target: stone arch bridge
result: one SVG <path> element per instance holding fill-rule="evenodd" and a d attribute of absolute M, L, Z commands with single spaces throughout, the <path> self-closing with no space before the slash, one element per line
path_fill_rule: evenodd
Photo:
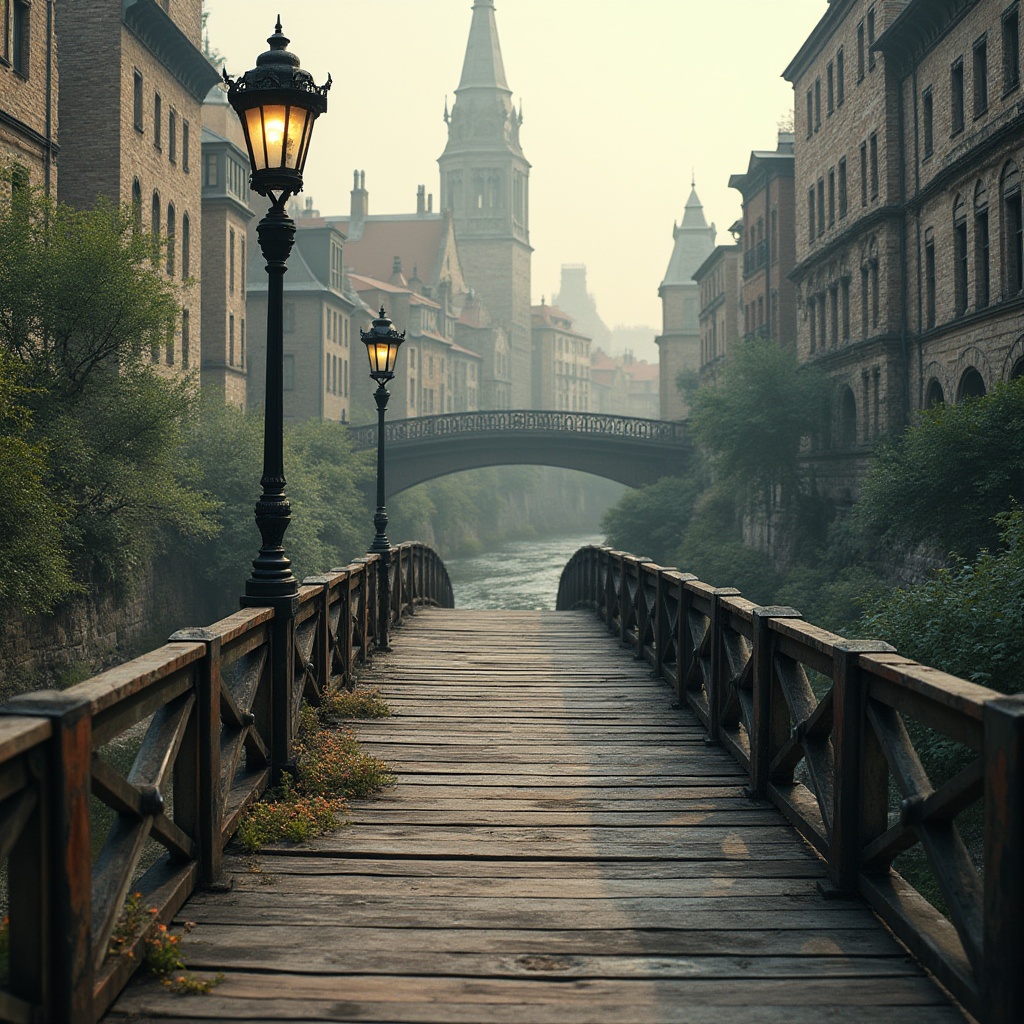
<path fill-rule="evenodd" d="M 393 421 L 386 424 L 387 465 L 386 482 L 389 496 L 431 479 L 466 470 L 499 465 L 524 464 L 546 465 L 583 471 L 633 487 L 652 483 L 664 476 L 679 476 L 689 468 L 692 447 L 687 424 L 598 413 L 556 411 L 505 410 L 455 413 Z M 377 441 L 377 426 L 371 425 L 350 430 L 359 448 L 373 448 Z"/>

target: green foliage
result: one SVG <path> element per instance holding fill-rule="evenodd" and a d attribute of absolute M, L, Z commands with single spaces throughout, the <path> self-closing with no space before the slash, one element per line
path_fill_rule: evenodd
<path fill-rule="evenodd" d="M 953 405 L 939 405 L 922 413 L 920 423 L 899 438 L 877 448 L 856 514 L 861 521 L 888 541 L 930 544 L 971 557 L 982 548 L 998 544 L 998 529 L 992 517 L 1009 508 L 1012 500 L 1024 500 L 1024 379 L 998 383 L 990 394 Z"/>
<path fill-rule="evenodd" d="M 372 528 L 363 490 L 370 477 L 368 458 L 354 454 L 346 430 L 337 424 L 309 422 L 285 427 L 285 469 L 294 518 L 285 536 L 285 548 L 298 578 L 347 563 L 367 546 L 367 534 Z M 220 531 L 215 540 L 193 545 L 191 555 L 214 595 L 225 605 L 234 601 L 261 543 L 253 512 L 262 471 L 264 421 L 260 411 L 245 413 L 213 397 L 204 397 L 199 424 L 185 449 L 188 456 L 198 467 L 198 487 L 220 508 L 217 517 Z"/>
<path fill-rule="evenodd" d="M 823 373 L 814 367 L 798 365 L 795 353 L 769 340 L 755 340 L 739 345 L 723 368 L 715 385 L 699 388 L 692 396 L 691 426 L 695 436 L 707 452 L 717 477 L 729 485 L 743 505 L 769 511 L 774 507 L 776 494 L 781 492 L 784 502 L 795 497 L 802 485 L 798 456 L 802 442 L 824 431 L 827 424 L 831 385 Z"/>
<path fill-rule="evenodd" d="M 950 568 L 938 570 L 925 583 L 895 590 L 864 619 L 864 628 L 895 645 L 902 654 L 966 679 L 1010 694 L 1024 689 L 1019 669 L 1024 660 L 1024 557 L 1024 511 L 1018 506 L 996 519 L 1002 547 L 997 551 L 982 550 L 972 562 L 957 557 Z"/>
<path fill-rule="evenodd" d="M 104 204 L 84 212 L 57 205 L 32 189 L 9 187 L 0 203 L 0 352 L 16 370 L 20 404 L 30 413 L 18 425 L 3 424 L 4 446 L 23 464 L 28 485 L 21 497 L 35 514 L 44 556 L 36 559 L 38 577 L 12 599 L 24 608 L 47 607 L 72 590 L 67 564 L 73 565 L 77 582 L 107 582 L 127 589 L 140 568 L 175 535 L 208 536 L 212 533 L 211 505 L 189 487 L 194 466 L 179 456 L 194 413 L 194 390 L 187 381 L 162 377 L 149 358 L 174 333 L 179 307 L 173 285 L 152 263 L 151 238 L 135 231 L 130 211 Z M 41 486 L 49 496 L 51 509 L 40 511 Z M 10 172 L 0 171 L 0 179 L 11 181 Z"/>
<path fill-rule="evenodd" d="M 49 611 L 55 603 L 77 589 L 63 537 L 68 520 L 68 510 L 47 490 L 46 481 L 49 470 L 49 454 L 45 442 L 31 440 L 32 418 L 24 403 L 27 397 L 26 389 L 19 383 L 21 367 L 0 350 L 0 492 L 4 493 L 8 504 L 7 525 L 5 531 L 6 567 L 0 578 L 0 604 L 7 606 L 17 605 L 27 611 Z"/>
<path fill-rule="evenodd" d="M 696 502 L 707 481 L 705 473 L 698 467 L 687 477 L 667 477 L 649 486 L 627 491 L 619 501 L 607 510 L 601 520 L 601 528 L 607 538 L 606 542 L 616 549 L 647 556 L 662 564 L 669 564 L 676 554 L 680 538 L 689 526 Z"/>

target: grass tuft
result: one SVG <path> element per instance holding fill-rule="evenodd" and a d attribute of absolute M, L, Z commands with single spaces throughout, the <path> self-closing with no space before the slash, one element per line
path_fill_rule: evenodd
<path fill-rule="evenodd" d="M 366 688 L 357 686 L 353 691 L 335 691 L 325 696 L 318 710 L 322 721 L 326 722 L 335 720 L 358 719 L 368 719 L 388 717 L 392 714 L 392 710 L 377 688 Z"/>

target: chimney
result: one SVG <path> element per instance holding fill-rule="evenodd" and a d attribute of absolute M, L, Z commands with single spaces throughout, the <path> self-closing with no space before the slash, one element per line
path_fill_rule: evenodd
<path fill-rule="evenodd" d="M 365 220 L 368 214 L 368 194 L 365 188 L 365 171 L 356 170 L 354 174 L 354 182 L 351 194 L 351 226 L 361 225 Z"/>
<path fill-rule="evenodd" d="M 403 273 L 401 257 L 397 255 L 393 257 L 393 268 L 389 283 L 403 288 L 407 287 L 408 283 Z"/>
<path fill-rule="evenodd" d="M 426 208 L 425 204 L 426 200 L 425 193 L 425 185 L 420 184 L 417 189 L 417 200 L 416 211 L 417 215 L 422 215 L 426 212 Z"/>

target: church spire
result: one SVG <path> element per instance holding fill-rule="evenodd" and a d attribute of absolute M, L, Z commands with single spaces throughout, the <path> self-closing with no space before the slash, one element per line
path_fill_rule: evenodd
<path fill-rule="evenodd" d="M 460 82 L 456 94 L 472 88 L 486 88 L 497 89 L 512 96 L 506 79 L 496 25 L 494 0 L 475 0 L 469 37 Z"/>

